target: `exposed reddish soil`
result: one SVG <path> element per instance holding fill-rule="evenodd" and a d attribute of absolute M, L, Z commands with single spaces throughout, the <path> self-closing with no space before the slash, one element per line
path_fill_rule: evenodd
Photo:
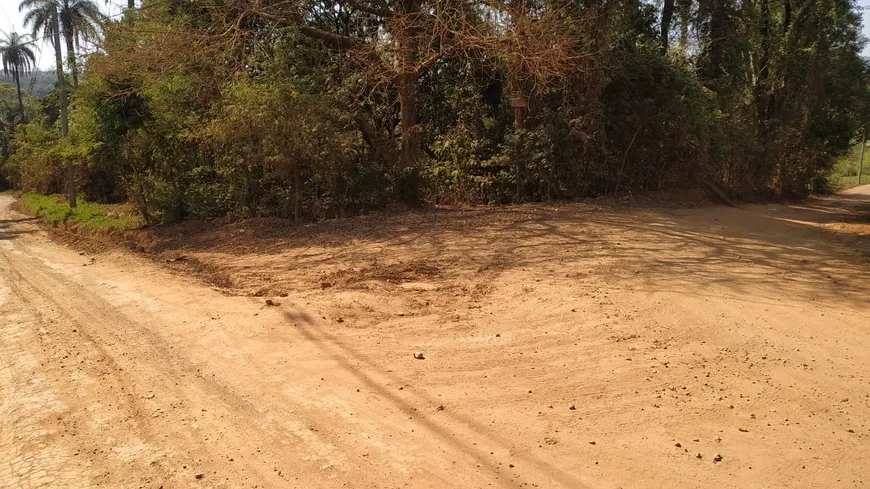
<path fill-rule="evenodd" d="M 870 442 L 870 185 L 800 205 L 633 209 L 579 204 L 467 210 L 437 210 L 368 216 L 297 227 L 278 220 L 188 224 L 130 237 L 144 255 L 121 251 L 82 254 L 53 242 L 34 222 L 9 209 L 12 198 L 0 195 L 0 487 L 433 488 L 648 488 L 652 487 L 793 488 L 849 488 L 870 486 L 866 453 Z"/>

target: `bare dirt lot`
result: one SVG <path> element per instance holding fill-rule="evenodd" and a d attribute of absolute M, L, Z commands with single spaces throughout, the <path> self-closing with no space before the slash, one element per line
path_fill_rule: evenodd
<path fill-rule="evenodd" d="M 870 219 L 870 186 L 800 205 L 640 209 L 575 204 L 377 215 L 293 228 L 281 221 L 189 224 L 138 236 L 146 255 L 117 251 L 84 255 L 50 241 L 34 222 L 9 209 L 13 198 L 0 195 L 0 487 L 117 488 L 257 487 L 264 488 L 675 488 L 849 488 L 870 486 Z"/>

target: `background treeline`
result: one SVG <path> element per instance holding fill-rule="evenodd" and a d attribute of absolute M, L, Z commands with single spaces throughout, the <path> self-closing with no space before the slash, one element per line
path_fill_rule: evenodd
<path fill-rule="evenodd" d="M 27 103 L 28 123 L 3 123 L 1 174 L 14 187 L 46 193 L 64 191 L 64 163 L 74 163 L 76 188 L 91 202 L 132 202 L 147 222 L 236 215 L 268 215 L 308 220 L 356 213 L 391 203 L 497 203 L 578 198 L 616 193 L 697 187 L 708 181 L 744 198 L 794 197 L 825 188 L 826 175 L 862 134 L 870 100 L 858 6 L 851 0 L 664 0 L 659 4 L 633 0 L 146 0 L 119 17 L 100 20 L 98 51 L 72 60 L 69 138 L 60 138 L 57 92 Z M 5 121 L 15 121 L 16 103 L 2 104 Z"/>

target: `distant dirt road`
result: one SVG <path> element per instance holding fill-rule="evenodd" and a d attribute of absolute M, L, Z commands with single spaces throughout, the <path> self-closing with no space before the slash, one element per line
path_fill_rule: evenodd
<path fill-rule="evenodd" d="M 160 230 L 149 246 L 153 258 L 117 251 L 90 256 L 51 242 L 35 223 L 9 209 L 13 198 L 0 195 L 0 488 L 535 488 L 870 488 L 870 216 L 870 185 L 838 195 L 800 205 L 631 210 L 578 204 L 379 215 L 294 228 L 276 220 Z"/>

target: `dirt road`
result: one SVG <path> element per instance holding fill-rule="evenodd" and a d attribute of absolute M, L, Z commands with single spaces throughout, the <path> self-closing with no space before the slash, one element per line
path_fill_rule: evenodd
<path fill-rule="evenodd" d="M 847 193 L 797 206 L 625 210 L 582 205 L 417 213 L 341 220 L 289 231 L 271 223 L 216 226 L 154 244 L 154 255 L 180 258 L 160 267 L 152 260 L 122 251 L 85 256 L 52 242 L 33 222 L 10 210 L 11 196 L 0 196 L 0 487 L 107 488 L 400 488 L 673 488 L 870 488 L 870 219 L 870 185 Z M 218 288 L 184 275 L 179 269 L 211 277 Z"/>

